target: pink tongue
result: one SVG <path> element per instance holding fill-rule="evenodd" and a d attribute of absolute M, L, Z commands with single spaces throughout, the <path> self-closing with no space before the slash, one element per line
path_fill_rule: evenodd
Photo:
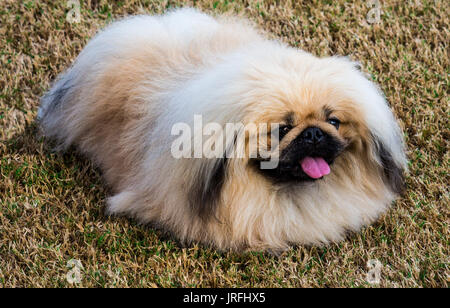
<path fill-rule="evenodd" d="M 330 168 L 328 164 L 323 158 L 319 157 L 314 158 L 312 157 L 306 157 L 300 162 L 303 170 L 306 174 L 312 178 L 317 179 L 321 177 L 330 173 Z"/>

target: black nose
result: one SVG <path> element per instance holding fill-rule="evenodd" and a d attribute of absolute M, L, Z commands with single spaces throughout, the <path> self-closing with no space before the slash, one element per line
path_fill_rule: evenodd
<path fill-rule="evenodd" d="M 324 134 L 320 128 L 316 127 L 307 127 L 301 134 L 301 135 L 304 141 L 308 143 L 315 144 L 321 142 L 324 136 Z"/>

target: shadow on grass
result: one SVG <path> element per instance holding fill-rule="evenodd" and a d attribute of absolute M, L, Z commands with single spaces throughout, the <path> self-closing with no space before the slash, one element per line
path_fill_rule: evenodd
<path fill-rule="evenodd" d="M 38 187 L 33 183 L 35 189 L 64 203 L 70 198 L 72 192 L 93 197 L 90 202 L 101 206 L 89 207 L 90 218 L 93 222 L 100 221 L 106 224 L 110 222 L 118 222 L 125 225 L 127 221 L 136 233 L 136 241 L 142 241 L 147 233 L 155 234 L 161 242 L 171 242 L 180 248 L 191 246 L 178 241 L 167 231 L 156 224 L 140 224 L 133 220 L 126 217 L 116 216 L 109 216 L 104 213 L 106 198 L 113 193 L 102 177 L 101 170 L 92 164 L 86 156 L 80 154 L 74 146 L 62 153 L 54 151 L 55 143 L 41 136 L 39 132 L 37 121 L 26 125 L 22 132 L 14 135 L 8 139 L 1 141 L 0 153 L 2 158 L 11 160 L 12 167 L 8 170 L 8 175 L 13 182 L 18 185 L 23 185 L 28 179 L 16 175 L 15 170 L 24 164 L 31 165 L 41 173 L 48 177 L 54 189 L 58 185 L 64 192 L 54 193 L 48 189 L 44 191 L 46 186 Z M 78 208 L 84 207 L 84 204 L 78 204 Z"/>
<path fill-rule="evenodd" d="M 104 195 L 109 193 L 109 190 L 101 178 L 101 173 L 99 169 L 94 167 L 88 159 L 79 153 L 73 148 L 68 149 L 65 153 L 61 153 L 55 152 L 52 148 L 54 144 L 40 136 L 37 121 L 27 125 L 21 132 L 4 141 L 0 150 L 2 158 L 10 160 L 11 168 L 21 165 L 30 166 L 35 172 L 37 177 L 44 176 L 54 185 L 59 185 L 66 190 L 71 189 L 81 190 L 85 194 L 92 193 L 95 189 L 95 195 Z M 21 181 L 27 180 L 10 173 L 10 178 L 20 184 Z M 34 188 L 40 188 L 38 184 L 43 184 L 43 181 L 37 181 Z"/>

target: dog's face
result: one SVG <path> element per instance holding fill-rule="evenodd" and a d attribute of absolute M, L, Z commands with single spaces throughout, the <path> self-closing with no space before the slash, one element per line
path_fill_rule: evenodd
<path fill-rule="evenodd" d="M 333 171 L 333 163 L 341 156 L 349 155 L 364 156 L 364 145 L 368 139 L 368 130 L 357 104 L 342 95 L 336 95 L 337 89 L 326 91 L 321 91 L 312 96 L 310 91 L 304 91 L 310 95 L 297 97 L 298 102 L 283 102 L 285 111 L 276 112 L 270 115 L 264 114 L 264 121 L 278 124 L 279 163 L 275 169 L 265 169 L 259 168 L 260 173 L 264 176 L 277 183 L 293 183 L 313 181 L 323 178 Z M 251 162 L 258 169 L 259 158 Z"/>
<path fill-rule="evenodd" d="M 347 63 L 343 64 L 333 60 L 328 67 L 317 65 L 317 72 L 309 72 L 308 78 L 286 79 L 281 83 L 271 78 L 270 73 L 261 78 L 262 83 L 258 95 L 258 108 L 253 108 L 247 120 L 259 123 L 278 123 L 279 164 L 273 169 L 259 168 L 260 159 L 249 159 L 249 165 L 257 169 L 258 173 L 274 183 L 290 183 L 313 182 L 334 173 L 335 179 L 345 174 L 350 177 L 356 168 L 360 176 L 359 181 L 386 176 L 386 182 L 392 186 L 392 190 L 400 192 L 403 179 L 402 173 L 403 167 L 395 159 L 395 149 L 384 145 L 377 136 L 378 127 L 386 123 L 394 130 L 396 129 L 394 119 L 387 113 L 373 123 L 368 123 L 372 112 L 376 115 L 379 111 L 369 109 L 376 106 L 370 106 L 371 102 L 364 102 L 365 96 L 374 95 L 358 84 L 349 84 L 347 79 L 355 78 L 366 81 L 362 74 Z M 401 146 L 402 141 L 398 138 L 398 144 L 393 146 Z M 377 97 L 382 99 L 379 93 L 375 93 Z M 396 131 L 391 132 L 395 137 Z M 337 163 L 341 168 L 335 167 Z"/>
<path fill-rule="evenodd" d="M 279 155 L 279 163 L 275 169 L 261 169 L 262 173 L 277 182 L 288 182 L 311 181 L 319 179 L 327 175 L 331 172 L 331 166 L 335 160 L 347 147 L 353 140 L 355 136 L 349 132 L 349 127 L 354 127 L 355 120 L 352 115 L 341 110 L 334 110 L 332 106 L 324 104 L 321 106 L 315 106 L 301 112 L 292 111 L 287 113 L 279 123 L 278 131 Z"/>

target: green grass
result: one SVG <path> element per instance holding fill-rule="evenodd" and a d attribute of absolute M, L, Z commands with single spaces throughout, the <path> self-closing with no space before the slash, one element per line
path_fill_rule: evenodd
<path fill-rule="evenodd" d="M 449 139 L 449 23 L 450 9 L 446 1 L 382 1 L 381 22 L 369 25 L 365 19 L 370 8 L 360 1 L 178 1 L 81 1 L 81 23 L 71 25 L 65 20 L 66 1 L 23 1 L 3 0 L 0 4 L 0 150 L 0 287 L 71 287 L 66 278 L 68 260 L 79 259 L 83 266 L 81 287 L 289 287 L 309 286 L 334 287 L 377 287 L 366 282 L 367 260 L 376 259 L 383 264 L 380 287 L 446 287 L 449 283 Z M 348 55 L 362 63 L 365 70 L 380 85 L 398 118 L 405 133 L 410 163 L 406 192 L 376 224 L 350 236 L 343 242 L 325 247 L 299 247 L 290 249 L 277 257 L 257 252 L 239 254 L 218 252 L 207 247 L 182 247 L 174 240 L 149 226 L 142 226 L 126 218 L 112 218 L 104 215 L 105 198 L 109 195 L 99 173 L 89 162 L 72 151 L 61 156 L 48 151 L 48 145 L 36 137 L 35 117 L 40 98 L 55 77 L 69 65 L 99 28 L 121 16 L 140 13 L 161 13 L 180 4 L 195 6 L 207 12 L 236 14 L 248 17 L 272 37 L 320 56 L 339 54 Z"/>

